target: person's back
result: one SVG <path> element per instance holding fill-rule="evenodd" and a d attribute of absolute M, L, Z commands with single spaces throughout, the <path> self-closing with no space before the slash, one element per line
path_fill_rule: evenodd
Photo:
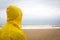
<path fill-rule="evenodd" d="M 19 28 L 21 28 L 22 20 L 22 13 L 20 9 L 15 6 L 9 6 L 7 9 L 7 21 L 5 25 L 4 25 L 0 31 L 1 31 L 0 34 L 0 40 L 26 40 L 26 38 L 23 31 L 21 31 L 23 30 Z M 19 25 L 20 25 L 20 26 L 19 27 Z"/>

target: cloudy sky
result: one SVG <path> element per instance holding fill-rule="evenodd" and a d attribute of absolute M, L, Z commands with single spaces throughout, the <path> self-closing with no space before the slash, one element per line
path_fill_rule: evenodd
<path fill-rule="evenodd" d="M 5 10 L 6 12 L 6 7 L 10 5 L 15 5 L 22 9 L 23 15 L 23 24 L 60 24 L 60 0 L 0 0 L 0 25 L 5 23 L 6 21 L 6 14 Z"/>

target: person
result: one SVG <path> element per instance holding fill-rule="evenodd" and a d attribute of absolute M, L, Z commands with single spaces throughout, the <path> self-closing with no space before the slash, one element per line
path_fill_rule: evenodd
<path fill-rule="evenodd" d="M 26 40 L 26 36 L 24 32 L 23 32 L 21 28 L 22 26 L 22 13 L 21 9 L 15 6 L 11 6 L 13 5 L 7 7 L 7 9 L 6 14 L 7 12 L 7 20 L 6 24 L 2 27 L 0 34 L 0 40 Z"/>

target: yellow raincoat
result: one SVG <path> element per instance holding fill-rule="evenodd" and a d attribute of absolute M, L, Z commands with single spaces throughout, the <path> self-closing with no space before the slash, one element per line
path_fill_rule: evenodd
<path fill-rule="evenodd" d="M 10 6 L 8 7 L 6 13 L 7 11 L 7 21 L 5 25 L 4 25 L 0 31 L 0 40 L 26 40 L 25 34 L 24 33 L 21 28 L 22 22 L 22 13 L 21 9 L 15 6 Z"/>

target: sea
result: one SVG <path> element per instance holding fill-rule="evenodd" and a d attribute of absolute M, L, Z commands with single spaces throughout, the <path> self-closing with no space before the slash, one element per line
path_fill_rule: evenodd
<path fill-rule="evenodd" d="M 22 29 L 53 29 L 60 28 L 60 25 L 22 25 Z"/>

